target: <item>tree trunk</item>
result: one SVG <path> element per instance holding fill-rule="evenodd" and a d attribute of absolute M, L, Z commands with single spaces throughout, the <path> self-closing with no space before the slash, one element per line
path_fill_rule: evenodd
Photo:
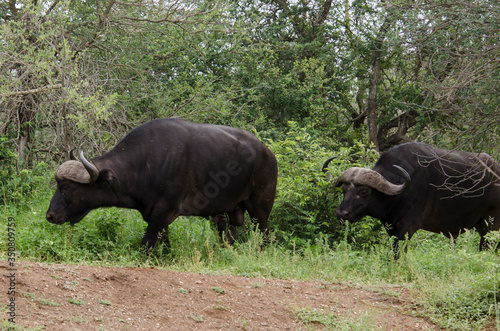
<path fill-rule="evenodd" d="M 24 165 L 28 160 L 29 145 L 31 144 L 32 132 L 32 122 L 35 116 L 37 94 L 29 94 L 24 96 L 23 97 L 23 102 L 19 103 L 17 111 L 19 124 L 18 140 L 18 144 L 19 148 L 18 152 L 19 162 Z M 28 86 L 30 82 L 29 80 L 26 83 Z"/>
<path fill-rule="evenodd" d="M 20 130 L 18 142 L 19 148 L 18 154 L 20 163 L 23 164 L 27 161 L 27 155 L 26 153 L 27 147 L 30 142 L 31 135 L 30 133 L 30 129 L 29 125 L 26 125 L 25 127 Z"/>
<path fill-rule="evenodd" d="M 372 52 L 372 58 L 371 73 L 369 85 L 369 93 L 367 107 L 367 116 L 369 135 L 370 141 L 375 144 L 376 149 L 379 151 L 379 143 L 377 119 L 377 92 L 380 79 L 381 63 L 380 63 L 382 55 L 382 47 L 388 31 L 395 17 L 389 12 L 384 19 L 383 23 L 381 25 L 374 43 L 374 48 Z"/>

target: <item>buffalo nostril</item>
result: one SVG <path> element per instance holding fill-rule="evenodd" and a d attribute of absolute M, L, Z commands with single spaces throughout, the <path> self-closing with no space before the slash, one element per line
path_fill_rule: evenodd
<path fill-rule="evenodd" d="M 337 217 L 341 218 L 345 218 L 349 216 L 350 212 L 347 210 L 337 210 L 336 215 L 337 213 Z"/>
<path fill-rule="evenodd" d="M 53 218 L 53 214 L 51 212 L 47 212 L 46 217 L 47 221 L 52 222 L 54 217 Z"/>

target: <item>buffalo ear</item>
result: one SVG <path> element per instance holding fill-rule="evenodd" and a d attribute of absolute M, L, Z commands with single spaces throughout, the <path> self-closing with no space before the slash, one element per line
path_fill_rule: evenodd
<path fill-rule="evenodd" d="M 104 169 L 100 171 L 99 170 L 99 175 L 95 183 L 98 189 L 101 189 L 111 185 L 117 180 L 117 178 L 113 170 L 108 169 Z"/>

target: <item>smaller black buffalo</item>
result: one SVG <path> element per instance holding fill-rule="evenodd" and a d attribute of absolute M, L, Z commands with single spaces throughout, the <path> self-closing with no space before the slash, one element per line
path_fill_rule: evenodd
<path fill-rule="evenodd" d="M 277 180 L 277 164 L 274 154 L 252 134 L 242 130 L 225 126 L 192 123 L 182 119 L 171 118 L 153 120 L 132 130 L 108 153 L 89 161 L 80 153 L 81 161 L 71 160 L 61 164 L 55 173 L 57 188 L 46 215 L 47 221 L 57 224 L 68 222 L 74 224 L 80 221 L 93 209 L 114 206 L 139 210 L 148 225 L 142 244 L 149 247 L 156 246 L 159 236 L 169 245 L 168 226 L 180 215 L 210 217 L 217 226 L 220 233 L 225 233 L 232 244 L 236 235 L 236 227 L 243 224 L 245 210 L 257 222 L 262 233 L 267 234 L 269 217 L 275 197 Z"/>
<path fill-rule="evenodd" d="M 490 231 L 500 229 L 500 166 L 492 157 L 484 153 L 478 154 L 438 149 L 421 143 L 407 143 L 395 147 L 383 154 L 372 169 L 353 167 L 344 172 L 336 182 L 335 186 L 342 186 L 344 198 L 336 212 L 338 218 L 356 222 L 365 216 L 371 216 L 382 221 L 390 236 L 397 239 L 394 243 L 394 250 L 397 254 L 398 241 L 408 239 L 419 229 L 440 233 L 454 239 L 465 229 L 475 228 L 481 236 L 480 249 L 486 248 L 484 236 Z M 322 166 L 325 171 L 331 158 Z"/>

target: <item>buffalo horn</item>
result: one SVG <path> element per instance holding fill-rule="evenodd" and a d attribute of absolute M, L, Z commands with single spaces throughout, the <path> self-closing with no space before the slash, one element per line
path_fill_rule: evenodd
<path fill-rule="evenodd" d="M 332 175 L 331 173 L 326 174 L 327 173 L 327 168 L 330 162 L 338 157 L 336 156 L 332 156 L 334 157 L 331 157 L 325 161 L 322 167 L 322 172 L 325 173 L 328 181 L 331 181 L 333 176 Z"/>
<path fill-rule="evenodd" d="M 407 171 L 400 166 L 394 165 L 402 174 L 404 178 L 404 183 L 399 185 L 391 183 L 376 171 L 369 169 L 357 167 L 353 167 L 346 170 L 336 182 L 336 187 L 344 183 L 354 183 L 352 184 L 367 186 L 388 195 L 397 195 L 402 193 L 408 189 L 411 182 L 411 178 Z"/>
<path fill-rule="evenodd" d="M 96 166 L 89 162 L 84 156 L 83 151 L 80 151 L 80 159 L 83 165 L 89 174 L 90 176 L 90 181 L 91 183 L 95 181 L 98 177 L 99 173 L 99 171 Z"/>
<path fill-rule="evenodd" d="M 326 172 L 328 166 L 331 161 L 337 158 L 337 156 L 332 156 L 334 157 L 331 157 L 325 161 L 322 167 L 322 172 Z"/>

